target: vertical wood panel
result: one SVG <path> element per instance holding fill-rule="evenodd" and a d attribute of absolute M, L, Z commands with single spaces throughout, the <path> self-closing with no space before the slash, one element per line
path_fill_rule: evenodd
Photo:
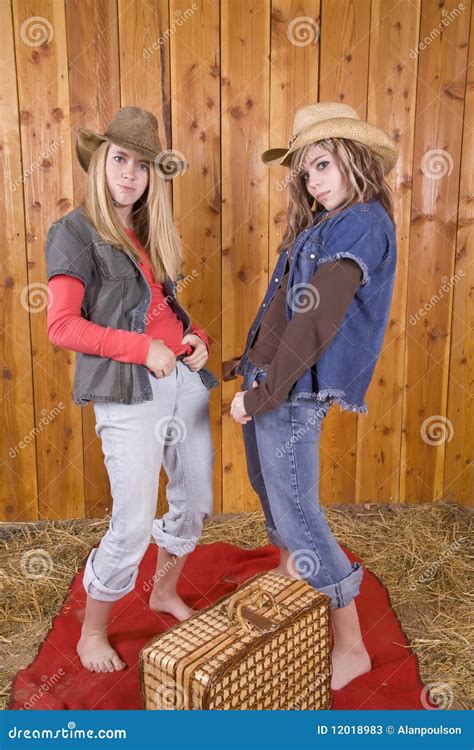
<path fill-rule="evenodd" d="M 270 148 L 286 146 L 293 131 L 293 123 L 296 109 L 317 102 L 319 69 L 319 52 L 320 6 L 319 0 L 281 0 L 272 4 L 271 33 L 270 117 L 270 133 L 269 138 Z M 287 178 L 289 171 L 287 167 L 275 166 L 269 168 L 269 198 L 270 202 L 269 245 L 269 265 L 270 271 L 277 259 L 276 251 L 286 229 L 286 211 L 288 203 Z"/>
<path fill-rule="evenodd" d="M 1 333 L 1 395 L 2 413 L 1 446 L 0 519 L 6 521 L 24 521 L 38 519 L 36 443 L 33 430 L 38 426 L 33 402 L 32 355 L 30 336 L 30 318 L 27 307 L 22 300 L 28 281 L 23 194 L 24 175 L 22 171 L 20 144 L 20 129 L 17 108 L 17 75 L 14 46 L 11 4 L 3 3 L 0 9 L 0 55 L 2 70 L 2 94 L 0 98 L 0 152 L 1 178 L 0 223 L 3 229 L 0 239 L 1 281 L 0 329 Z M 45 295 L 41 291 L 35 296 L 41 300 Z"/>
<path fill-rule="evenodd" d="M 260 153 L 268 147 L 269 113 L 269 48 L 270 4 L 256 1 L 244 0 L 238 3 L 222 0 L 221 8 L 222 92 L 222 245 L 223 301 L 222 310 L 223 332 L 223 359 L 227 360 L 242 353 L 247 331 L 258 309 L 259 303 L 267 288 L 268 226 L 268 170 L 261 161 Z M 227 512 L 255 508 L 255 498 L 248 481 L 240 426 L 230 416 L 230 404 L 241 380 L 222 383 L 223 397 L 223 510 Z"/>
<path fill-rule="evenodd" d="M 18 71 L 18 90 L 23 168 L 32 171 L 24 183 L 24 195 L 29 285 L 46 284 L 44 242 L 49 224 L 73 206 L 71 144 L 65 17 L 64 4 L 50 0 L 19 0 L 14 3 L 15 49 Z M 53 348 L 47 337 L 46 308 L 40 313 L 30 315 L 35 415 L 59 411 L 47 429 L 39 432 L 36 437 L 38 479 L 39 483 L 38 504 L 39 518 L 66 518 L 83 517 L 85 509 L 84 500 L 83 448 L 80 412 L 72 401 L 74 356 L 71 352 Z M 33 27 L 33 16 L 39 18 Z"/>
<path fill-rule="evenodd" d="M 389 180 L 395 189 L 398 259 L 393 301 L 383 349 L 367 394 L 367 417 L 331 409 L 322 434 L 320 491 L 322 503 L 433 501 L 442 498 L 467 505 L 472 499 L 472 177 L 473 79 L 466 79 L 470 25 L 472 58 L 472 2 L 462 11 L 455 2 L 376 0 L 210 0 L 196 8 L 182 0 L 130 3 L 126 0 L 16 0 L 1 6 L 2 78 L 0 153 L 3 169 L 2 234 L 2 470 L 1 519 L 8 521 L 101 516 L 110 511 L 110 490 L 92 405 L 80 409 L 72 400 L 75 353 L 53 348 L 46 331 L 44 242 L 49 225 L 81 200 L 86 178 L 75 158 L 76 131 L 79 125 L 102 131 L 121 105 L 143 106 L 158 115 L 162 147 L 183 152 L 191 166 L 186 175 L 166 184 L 184 246 L 186 274 L 196 270 L 196 278 L 180 295 L 192 318 L 208 331 L 213 352 L 208 365 L 219 376 L 219 360 L 241 355 L 248 330 L 265 292 L 285 223 L 287 168 L 265 168 L 260 155 L 267 148 L 288 142 L 296 108 L 316 100 L 349 102 L 362 117 L 378 123 L 398 141 L 401 157 Z M 248 480 L 240 425 L 230 419 L 229 408 L 241 378 L 212 391 L 211 416 L 215 449 L 215 511 L 246 511 L 260 507 Z M 319 39 L 292 45 L 289 24 L 299 18 L 319 23 Z M 447 168 L 445 176 L 426 176 L 431 151 L 442 150 L 432 169 Z M 158 512 L 165 511 L 165 473 L 161 474 Z"/>
<path fill-rule="evenodd" d="M 395 0 L 376 0 L 372 4 L 370 46 L 369 85 L 367 118 L 387 131 L 399 147 L 399 156 L 396 168 L 388 177 L 388 182 L 393 189 L 397 243 L 397 267 L 391 309 L 381 353 L 373 374 L 366 398 L 369 410 L 367 416 L 358 418 L 357 441 L 357 502 L 399 502 L 399 493 L 405 329 L 405 319 L 408 269 L 407 265 L 413 152 L 413 130 L 411 126 L 416 106 L 416 76 L 417 62 L 408 52 L 417 46 L 420 9 L 416 2 L 402 6 Z"/>
<path fill-rule="evenodd" d="M 366 118 L 368 78 L 370 12 L 370 0 L 323 0 L 322 6 L 320 92 L 320 101 L 339 101 L 348 104 L 358 111 L 361 118 Z M 351 413 L 344 412 L 335 405 L 328 414 L 321 434 L 320 457 L 320 473 L 321 499 L 326 504 L 356 502 L 359 496 L 356 475 L 357 439 L 357 420 L 363 418 Z"/>
<path fill-rule="evenodd" d="M 437 433 L 446 416 L 452 301 L 452 289 L 433 305 L 429 303 L 434 294 L 439 294 L 445 277 L 451 278 L 455 265 L 456 215 L 458 206 L 459 170 L 465 90 L 469 20 L 468 12 L 464 11 L 467 17 L 454 20 L 419 53 L 415 138 L 412 213 L 410 240 L 403 439 L 401 487 L 405 502 L 425 502 L 440 499 L 443 494 L 443 482 L 445 442 L 438 439 Z M 423 0 L 421 10 L 420 39 L 428 38 L 433 29 L 438 28 L 443 17 L 441 8 L 436 4 Z M 450 1 L 443 7 L 449 14 L 456 5 Z M 420 313 L 428 303 L 429 308 L 425 315 Z M 410 316 L 414 316 L 416 324 L 410 326 Z M 439 168 L 446 173 L 440 177 Z"/>
<path fill-rule="evenodd" d="M 473 397 L 474 389 L 474 359 L 473 342 L 474 320 L 474 232 L 474 166 L 473 162 L 474 148 L 474 67 L 471 63 L 468 72 L 464 117 L 459 205 L 452 315 L 450 367 L 449 371 L 447 440 L 445 453 L 444 496 L 448 501 L 472 505 L 474 481 L 473 468 L 474 464 L 473 449 L 474 423 Z M 474 12 L 471 17 L 470 52 L 468 60 L 474 61 Z"/>

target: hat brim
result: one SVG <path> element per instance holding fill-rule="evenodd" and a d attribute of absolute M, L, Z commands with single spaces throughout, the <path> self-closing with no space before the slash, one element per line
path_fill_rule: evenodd
<path fill-rule="evenodd" d="M 289 149 L 285 148 L 273 148 L 262 152 L 262 162 L 268 166 L 289 166 L 291 154 L 304 146 L 329 138 L 343 138 L 356 141 L 369 147 L 381 157 L 384 165 L 384 175 L 388 174 L 394 167 L 398 158 L 398 149 L 385 131 L 374 124 L 349 118 L 331 118 L 330 121 L 319 123 L 300 134 Z"/>
<path fill-rule="evenodd" d="M 105 141 L 136 151 L 142 155 L 147 160 L 154 163 L 155 167 L 162 177 L 166 179 L 172 179 L 185 171 L 189 165 L 188 163 L 164 158 L 160 158 L 162 154 L 156 154 L 151 150 L 143 148 L 139 148 L 135 145 L 125 140 L 118 138 L 111 139 L 105 135 L 97 133 L 86 128 L 79 128 L 77 133 L 76 148 L 76 154 L 79 162 L 84 171 L 87 173 L 93 155 L 97 148 Z"/>

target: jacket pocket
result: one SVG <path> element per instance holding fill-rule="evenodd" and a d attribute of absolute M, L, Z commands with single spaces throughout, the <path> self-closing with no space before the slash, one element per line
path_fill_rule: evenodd
<path fill-rule="evenodd" d="M 93 243 L 93 252 L 97 262 L 101 275 L 106 279 L 115 280 L 131 278 L 135 278 L 138 274 L 138 270 L 124 251 L 117 248 L 104 242 L 97 241 Z"/>
<path fill-rule="evenodd" d="M 199 376 L 200 376 L 203 383 L 209 390 L 219 385 L 219 382 L 215 376 L 212 371 L 206 368 L 201 368 L 198 372 Z"/>

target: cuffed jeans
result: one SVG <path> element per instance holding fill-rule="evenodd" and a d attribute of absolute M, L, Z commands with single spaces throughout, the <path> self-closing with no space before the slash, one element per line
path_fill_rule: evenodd
<path fill-rule="evenodd" d="M 296 572 L 312 586 L 330 597 L 332 609 L 345 607 L 358 595 L 364 568 L 358 563 L 352 564 L 337 542 L 327 522 L 319 500 L 319 443 L 322 424 L 332 401 L 323 402 L 296 396 L 289 398 L 279 407 L 254 417 L 242 426 L 249 479 L 260 500 L 265 518 L 265 527 L 269 541 L 277 547 L 288 549 Z M 253 380 L 260 382 L 266 378 L 265 367 L 256 365 L 248 360 L 243 375 L 241 390 L 251 389 Z"/>
<path fill-rule="evenodd" d="M 134 588 L 139 566 L 153 536 L 159 546 L 179 557 L 193 551 L 201 534 L 204 521 L 211 515 L 213 508 L 212 478 L 213 470 L 213 448 L 209 414 L 210 391 L 203 383 L 197 371 L 192 371 L 179 359 L 171 375 L 162 378 L 150 377 L 154 400 L 130 404 L 94 402 L 96 433 L 101 439 L 113 500 L 112 514 L 110 524 L 98 547 L 93 549 L 87 559 L 83 581 L 85 591 L 94 598 L 104 601 L 117 601 Z M 160 469 L 163 463 L 168 479 L 166 492 L 169 509 L 162 518 L 155 519 Z"/>

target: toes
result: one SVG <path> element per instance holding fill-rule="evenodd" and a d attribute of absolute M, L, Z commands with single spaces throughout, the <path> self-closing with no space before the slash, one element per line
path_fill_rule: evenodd
<path fill-rule="evenodd" d="M 118 655 L 119 654 L 115 654 L 111 659 L 113 666 L 116 670 L 120 670 L 125 668 L 126 664 L 122 661 Z"/>

